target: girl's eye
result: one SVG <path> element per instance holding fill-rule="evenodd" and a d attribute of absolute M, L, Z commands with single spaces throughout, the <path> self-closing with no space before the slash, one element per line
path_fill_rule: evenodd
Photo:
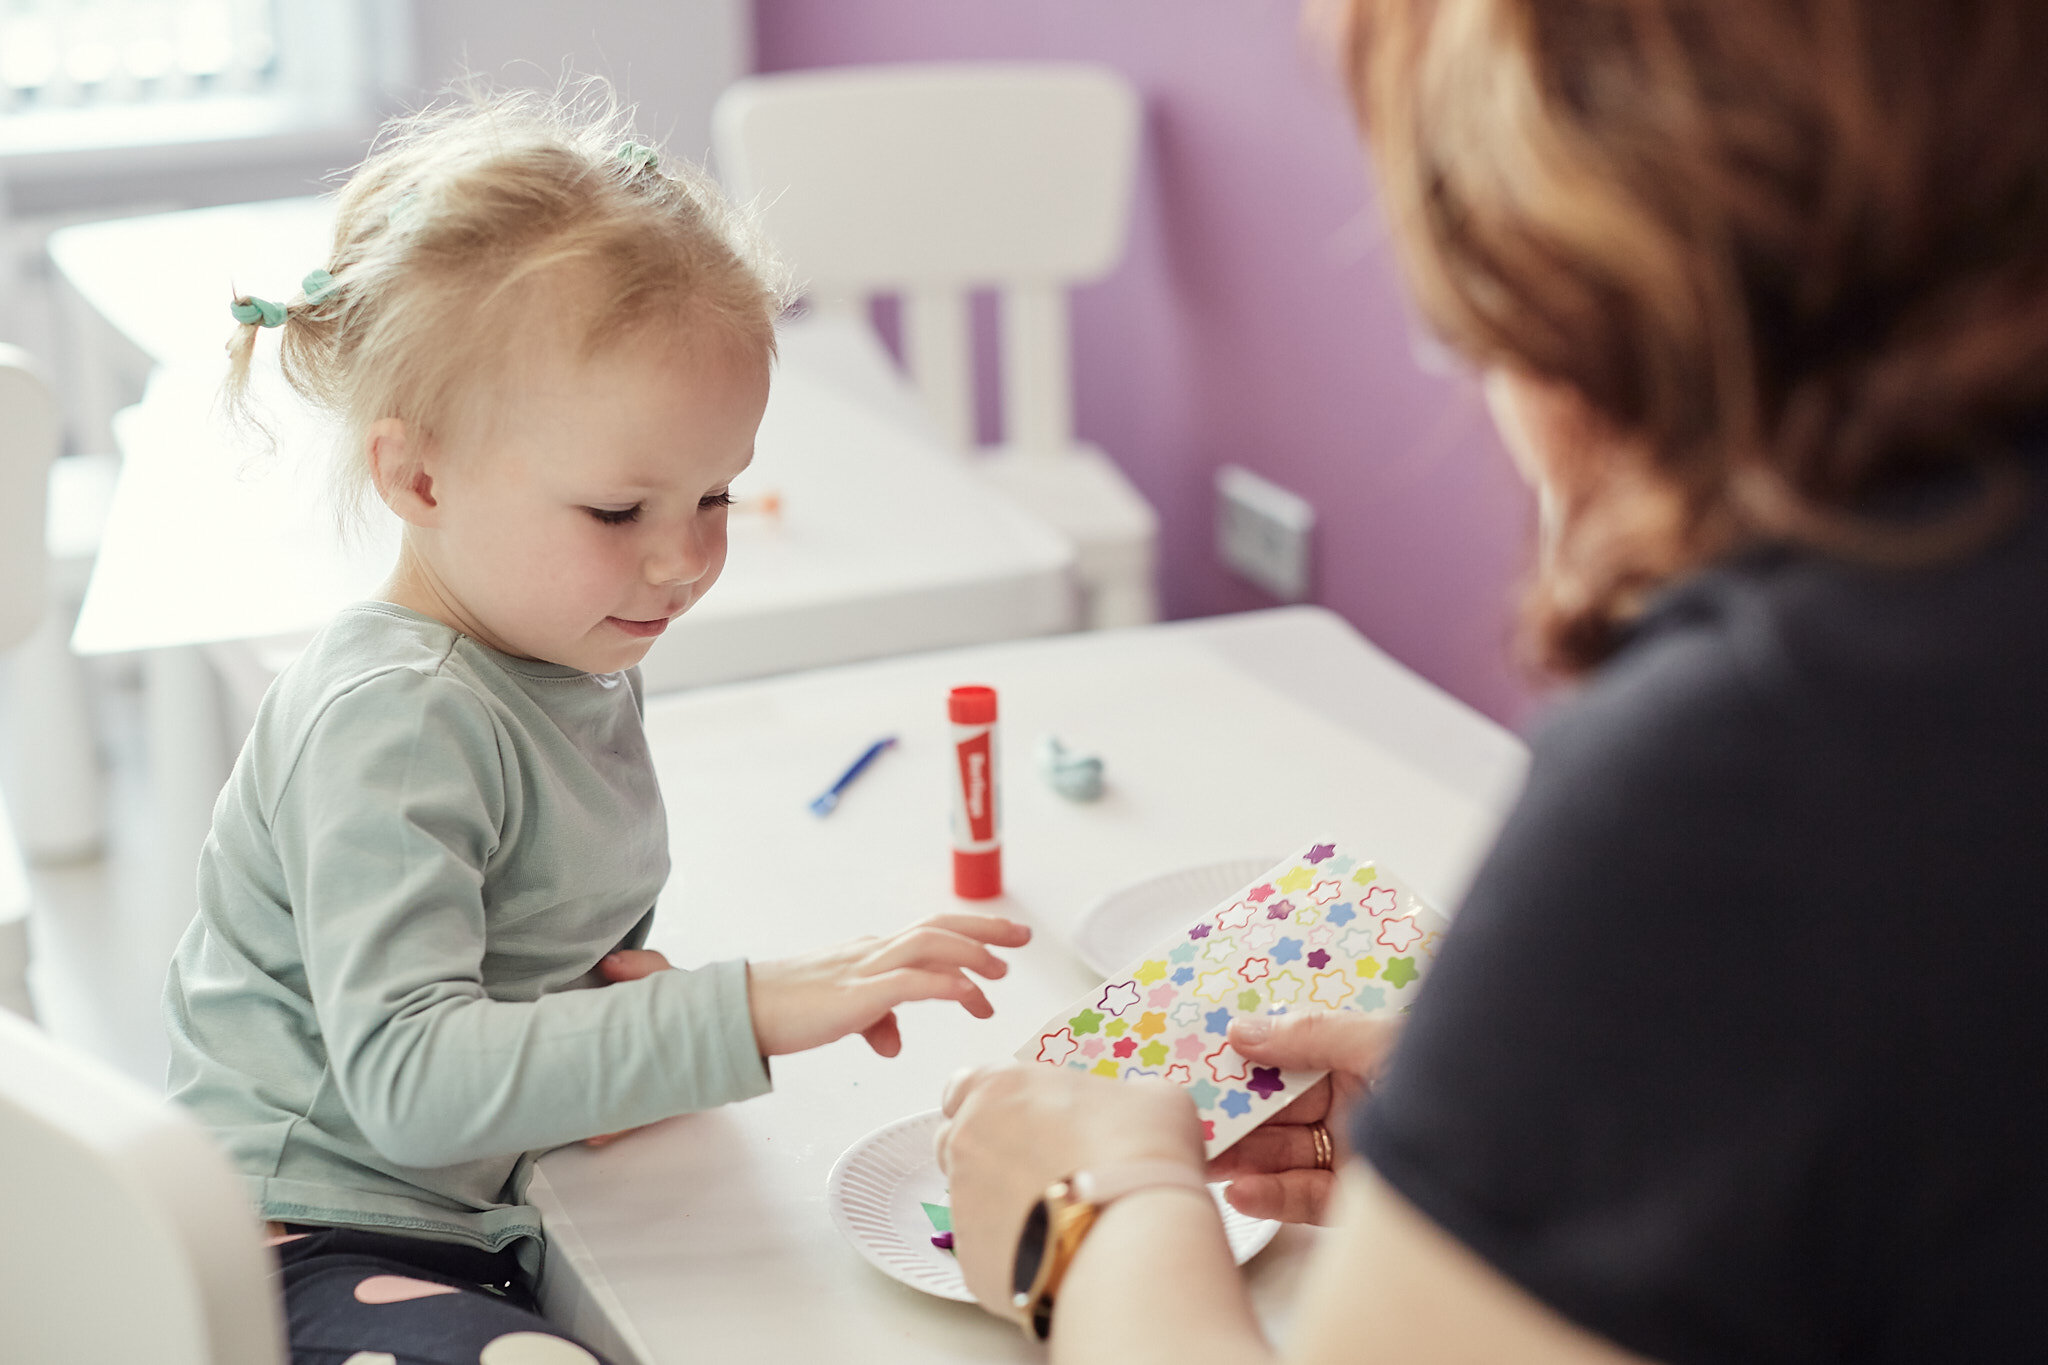
<path fill-rule="evenodd" d="M 700 500 L 699 508 L 705 510 L 730 507 L 734 500 L 729 490 L 722 490 L 708 495 Z"/>
<path fill-rule="evenodd" d="M 637 505 L 623 509 L 607 509 L 587 507 L 584 510 L 600 523 L 607 525 L 622 525 L 636 521 L 642 509 Z"/>

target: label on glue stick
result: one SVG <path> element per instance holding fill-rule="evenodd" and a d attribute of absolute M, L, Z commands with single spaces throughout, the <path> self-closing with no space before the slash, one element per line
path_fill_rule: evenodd
<path fill-rule="evenodd" d="M 959 768 L 953 794 L 952 832 L 954 850 L 963 853 L 988 853 L 1000 847 L 1000 833 L 996 797 L 997 772 L 996 767 L 995 724 L 952 724 L 952 734 Z"/>

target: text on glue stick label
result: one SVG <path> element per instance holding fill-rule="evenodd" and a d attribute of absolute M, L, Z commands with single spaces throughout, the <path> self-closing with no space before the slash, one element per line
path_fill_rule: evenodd
<path fill-rule="evenodd" d="M 953 831 L 955 848 L 963 852 L 986 852 L 999 846 L 999 828 L 996 804 L 996 759 L 993 744 L 993 725 L 953 725 L 953 732 L 959 772 L 953 800 Z"/>

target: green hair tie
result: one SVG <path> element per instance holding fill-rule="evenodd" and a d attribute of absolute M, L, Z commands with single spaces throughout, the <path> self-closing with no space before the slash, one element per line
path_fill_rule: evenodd
<path fill-rule="evenodd" d="M 265 327 L 281 326 L 287 316 L 284 305 L 253 296 L 245 296 L 231 301 L 231 312 L 235 319 L 242 324 L 253 324 Z"/>
<path fill-rule="evenodd" d="M 635 168 L 657 169 L 659 164 L 659 153 L 653 148 L 630 140 L 621 144 L 614 154 L 614 159 Z"/>
<path fill-rule="evenodd" d="M 308 306 L 316 306 L 325 302 L 337 292 L 340 286 L 333 275 L 325 269 L 315 269 L 306 275 L 302 282 L 302 287 Z"/>

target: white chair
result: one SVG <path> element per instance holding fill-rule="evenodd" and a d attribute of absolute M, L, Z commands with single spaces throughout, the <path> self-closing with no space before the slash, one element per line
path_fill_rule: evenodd
<path fill-rule="evenodd" d="M 0 1243 L 0 1353 L 10 1365 L 91 1365 L 146 1361 L 153 1365 L 279 1365 L 285 1358 L 282 1318 L 259 1225 L 229 1165 L 195 1122 L 104 1064 L 56 1045 L 28 1023 L 0 1012 L 0 1202 L 7 1230 Z"/>
<path fill-rule="evenodd" d="M 1067 289 L 1106 276 L 1123 251 L 1139 134 L 1140 104 L 1129 84 L 1107 68 L 1076 64 L 989 63 L 846 68 L 748 78 L 729 87 L 714 110 L 714 142 L 721 171 L 737 194 L 756 203 L 768 233 L 803 278 L 814 308 L 844 313 L 877 294 L 900 294 L 906 365 L 941 433 L 962 451 L 975 447 L 970 292 L 993 288 L 1000 297 L 1003 440 L 979 462 L 987 477 L 1074 541 L 1087 625 L 1134 625 L 1156 619 L 1156 513 L 1104 453 L 1073 439 Z"/>

